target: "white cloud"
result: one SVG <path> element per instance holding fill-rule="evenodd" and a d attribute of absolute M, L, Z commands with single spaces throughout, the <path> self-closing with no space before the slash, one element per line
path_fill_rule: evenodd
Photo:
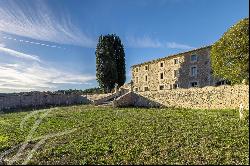
<path fill-rule="evenodd" d="M 5 46 L 0 44 L 0 52 L 4 53 L 8 55 L 13 56 L 20 58 L 23 58 L 28 60 L 32 60 L 40 62 L 40 60 L 38 56 L 32 55 L 27 54 L 23 53 L 7 48 L 5 48 Z"/>
<path fill-rule="evenodd" d="M 44 91 L 51 90 L 55 90 L 59 88 L 61 84 L 75 84 L 73 85 L 89 84 L 88 81 L 90 81 L 95 80 L 95 76 L 89 75 L 78 74 L 74 74 L 58 70 L 54 68 L 46 66 L 42 66 L 41 64 L 34 64 L 30 65 L 26 63 L 21 63 L 23 64 L 0 64 L 0 89 L 7 91 L 19 91 L 23 90 L 27 91 L 32 90 L 42 90 L 40 91 L 46 90 Z"/>
<path fill-rule="evenodd" d="M 90 37 L 84 33 L 77 27 L 72 23 L 70 17 L 68 13 L 61 13 L 61 17 L 56 17 L 54 13 L 49 8 L 44 1 L 38 1 L 26 3 L 22 1 L 22 3 L 19 1 L 0 1 L 0 31 L 8 34 L 12 34 L 33 39 L 52 42 L 63 44 L 77 45 L 85 47 L 95 47 L 95 40 Z M 29 41 L 23 41 L 28 43 Z"/>
<path fill-rule="evenodd" d="M 19 39 L 18 41 L 18 39 L 6 36 L 1 37 L 4 39 L 6 39 L 16 41 L 18 42 L 31 44 L 36 45 L 44 46 L 54 48 L 59 48 L 59 49 L 63 47 L 61 47 L 56 45 L 52 45 L 36 42 L 34 42 L 32 41 Z M 0 45 L 1 47 L 1 43 Z M 65 49 L 64 47 L 63 49 Z"/>
<path fill-rule="evenodd" d="M 59 89 L 63 85 L 76 85 L 91 84 L 88 82 L 97 79 L 94 75 L 74 73 L 70 73 L 66 71 L 59 70 L 54 67 L 49 66 L 35 55 L 30 55 L 20 52 L 6 48 L 0 47 L 0 51 L 4 52 L 5 54 L 10 56 L 14 56 L 18 58 L 16 62 L 14 61 L 6 63 L 0 62 L 0 92 L 13 92 L 26 91 L 37 90 L 42 91 L 55 90 Z"/>
<path fill-rule="evenodd" d="M 1 43 L 0 42 L 0 47 L 5 47 L 5 44 Z"/>
<path fill-rule="evenodd" d="M 130 47 L 139 48 L 164 48 L 181 49 L 193 49 L 194 47 L 187 45 L 174 42 L 169 42 L 161 41 L 157 39 L 154 39 L 148 36 L 140 37 L 134 37 L 130 36 L 126 38 L 127 45 Z"/>
<path fill-rule="evenodd" d="M 129 46 L 133 47 L 146 48 L 156 48 L 163 47 L 163 44 L 157 40 L 154 40 L 149 37 L 145 36 L 141 38 L 132 37 L 128 37 L 126 38 Z"/>
<path fill-rule="evenodd" d="M 192 49 L 195 48 L 188 45 L 182 44 L 181 44 L 173 42 L 167 42 L 166 45 L 166 47 L 176 49 Z"/>

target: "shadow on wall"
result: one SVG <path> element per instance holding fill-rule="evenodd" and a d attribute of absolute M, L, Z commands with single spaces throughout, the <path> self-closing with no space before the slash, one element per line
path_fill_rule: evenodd
<path fill-rule="evenodd" d="M 133 92 L 129 92 L 127 93 L 113 101 L 113 106 L 116 107 L 154 107 L 158 108 L 161 107 L 165 107 L 161 103 L 154 101 L 142 96 L 139 94 Z"/>

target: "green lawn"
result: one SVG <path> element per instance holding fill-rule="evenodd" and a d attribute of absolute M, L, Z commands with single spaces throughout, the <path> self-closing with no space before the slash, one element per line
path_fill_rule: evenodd
<path fill-rule="evenodd" d="M 14 162 L 14 156 L 17 152 L 19 148 L 13 149 L 13 152 L 4 157 L 7 162 L 20 164 L 24 163 L 33 164 L 249 164 L 249 120 L 239 120 L 238 110 L 208 110 L 170 109 L 116 108 L 104 108 L 89 106 L 72 106 L 70 107 L 60 107 L 35 111 L 0 114 L 0 156 L 9 149 L 25 141 L 30 133 L 31 140 L 20 154 L 19 158 Z M 30 158 L 30 160 L 26 160 L 28 154 L 33 154 Z M 34 153 L 30 153 L 33 148 Z M 49 136 L 46 138 L 42 136 Z"/>

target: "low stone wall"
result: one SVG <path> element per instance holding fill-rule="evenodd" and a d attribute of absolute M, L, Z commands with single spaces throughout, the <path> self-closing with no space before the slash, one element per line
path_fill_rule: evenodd
<path fill-rule="evenodd" d="M 91 94 L 86 95 L 89 100 L 93 101 L 101 99 L 108 96 L 112 95 L 114 93 L 108 93 L 106 94 L 93 94 L 89 95 Z"/>
<path fill-rule="evenodd" d="M 170 107 L 186 108 L 205 109 L 238 109 L 240 104 L 242 103 L 245 109 L 249 109 L 249 85 L 236 85 L 234 86 L 224 85 L 216 87 L 210 86 L 202 88 L 177 89 L 173 90 L 169 90 L 145 92 L 139 92 L 138 94 L 146 98 L 159 103 L 165 106 Z"/>
<path fill-rule="evenodd" d="M 70 95 L 62 94 L 48 94 L 41 92 L 35 92 L 37 93 L 29 94 L 0 94 L 0 110 L 7 109 L 17 108 L 32 107 L 41 107 L 51 105 L 63 105 L 82 104 L 86 104 L 90 102 L 85 96 L 78 95 L 74 94 Z"/>
<path fill-rule="evenodd" d="M 212 86 L 201 88 L 180 89 L 170 90 L 155 91 L 139 92 L 130 92 L 122 96 L 113 102 L 115 107 L 129 106 L 134 105 L 132 106 L 157 107 L 161 106 L 166 107 L 188 108 L 203 109 L 238 109 L 240 104 L 242 103 L 245 109 L 249 110 L 249 86 L 245 85 L 237 85 L 233 86 L 223 85 L 225 86 L 213 87 Z"/>

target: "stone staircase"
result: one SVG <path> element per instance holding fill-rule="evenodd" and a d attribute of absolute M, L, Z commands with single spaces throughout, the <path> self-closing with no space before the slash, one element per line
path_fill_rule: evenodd
<path fill-rule="evenodd" d="M 121 90 L 120 90 L 114 93 L 112 93 L 105 95 L 101 95 L 101 96 L 96 98 L 96 99 L 91 98 L 91 97 L 90 95 L 89 99 L 93 105 L 98 106 L 108 107 L 112 107 L 113 105 L 113 101 L 119 97 L 123 95 L 129 91 L 128 89 L 123 89 Z"/>

